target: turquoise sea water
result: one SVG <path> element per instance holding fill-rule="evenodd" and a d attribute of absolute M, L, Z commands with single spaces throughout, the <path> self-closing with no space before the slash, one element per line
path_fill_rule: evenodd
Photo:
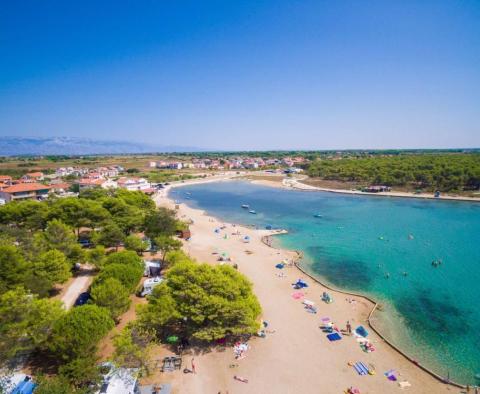
<path fill-rule="evenodd" d="M 480 204 L 472 203 L 346 195 L 330 193 L 293 191 L 255 185 L 245 182 L 234 181 L 181 187 L 170 192 L 172 198 L 207 211 L 211 214 L 226 221 L 263 227 L 267 225 L 287 229 L 290 234 L 276 238 L 282 247 L 304 251 L 306 257 L 303 263 L 311 272 L 340 288 L 358 291 L 372 296 L 386 305 L 386 312 L 380 313 L 383 330 L 390 338 L 422 363 L 427 365 L 440 374 L 462 383 L 480 383 L 474 377 L 480 370 Z M 259 213 L 255 216 L 241 208 L 241 204 L 248 204 Z M 442 260 L 442 264 L 436 268 L 431 265 L 433 260 Z M 323 218 L 313 217 L 319 212 Z"/>

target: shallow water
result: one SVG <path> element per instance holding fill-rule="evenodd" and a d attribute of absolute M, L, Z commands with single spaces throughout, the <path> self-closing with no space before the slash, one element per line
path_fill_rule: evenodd
<path fill-rule="evenodd" d="M 310 271 L 337 287 L 362 292 L 386 303 L 386 311 L 380 314 L 381 324 L 389 337 L 419 361 L 434 369 L 437 373 L 463 383 L 475 383 L 474 375 L 480 372 L 480 309 L 477 304 L 480 300 L 480 203 L 438 201 L 335 194 L 324 192 L 308 192 L 284 190 L 237 181 L 187 186 L 171 190 L 171 197 L 207 211 L 211 214 L 226 221 L 263 227 L 267 225 L 287 229 L 290 234 L 276 238 L 282 247 L 305 251 L 305 264 Z M 249 214 L 247 210 L 241 208 L 241 204 L 248 204 L 257 211 L 257 215 Z M 433 260 L 441 260 L 442 264 L 436 268 L 431 265 Z M 314 217 L 318 212 L 322 218 Z"/>

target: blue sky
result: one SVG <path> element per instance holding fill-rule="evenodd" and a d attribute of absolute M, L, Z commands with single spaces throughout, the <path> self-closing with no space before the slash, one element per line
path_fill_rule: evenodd
<path fill-rule="evenodd" d="M 3 2 L 0 14 L 0 136 L 68 136 L 141 141 L 164 145 L 179 145 L 213 149 L 294 149 L 480 147 L 480 2 L 455 0 L 381 1 L 269 1 L 26 1 Z"/>

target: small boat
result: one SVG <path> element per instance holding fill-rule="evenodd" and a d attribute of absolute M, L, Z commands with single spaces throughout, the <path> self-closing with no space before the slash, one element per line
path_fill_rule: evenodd
<path fill-rule="evenodd" d="M 243 208 L 246 209 L 250 208 L 249 207 L 249 205 L 248 204 L 244 204 L 240 206 Z"/>
<path fill-rule="evenodd" d="M 318 213 L 313 215 L 315 218 L 321 218 L 324 216 Z"/>
<path fill-rule="evenodd" d="M 258 213 L 254 210 L 249 210 L 249 213 L 251 214 L 255 214 Z"/>

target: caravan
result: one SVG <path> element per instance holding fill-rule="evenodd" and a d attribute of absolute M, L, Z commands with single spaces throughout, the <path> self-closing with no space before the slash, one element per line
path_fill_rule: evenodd
<path fill-rule="evenodd" d="M 143 284 L 143 288 L 140 294 L 141 297 L 144 297 L 150 295 L 155 287 L 161 283 L 162 283 L 164 279 L 160 277 L 153 277 L 155 278 L 150 278 L 145 280 Z"/>
<path fill-rule="evenodd" d="M 145 267 L 144 272 L 144 276 L 149 277 L 156 277 L 160 275 L 161 269 L 161 261 L 159 260 L 146 260 L 144 261 Z"/>
<path fill-rule="evenodd" d="M 136 375 L 138 371 L 134 369 L 120 368 L 115 367 L 112 363 L 106 362 L 101 365 L 101 370 L 103 370 L 103 381 L 100 388 L 95 394 L 140 394 L 140 391 Z"/>

